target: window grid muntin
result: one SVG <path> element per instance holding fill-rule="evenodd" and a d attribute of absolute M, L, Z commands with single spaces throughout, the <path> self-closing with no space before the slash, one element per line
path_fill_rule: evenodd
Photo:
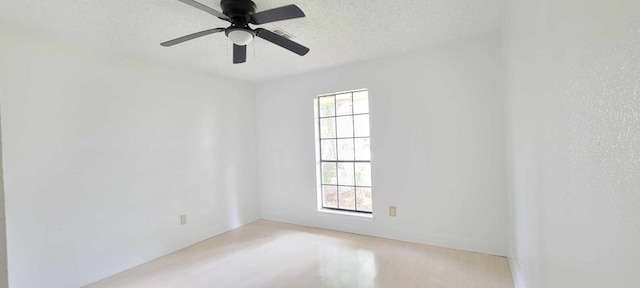
<path fill-rule="evenodd" d="M 338 115 L 338 107 L 336 96 L 347 94 L 343 93 L 320 96 L 316 98 L 317 104 L 318 138 L 320 167 L 320 175 L 321 205 L 323 209 L 329 209 L 334 210 L 372 214 L 372 211 L 368 211 L 358 210 L 358 204 L 357 195 L 358 188 L 363 188 L 372 190 L 372 186 L 363 186 L 357 185 L 355 163 L 371 163 L 371 160 L 356 160 L 356 139 L 370 139 L 370 131 L 368 136 L 355 136 L 356 131 L 355 126 L 355 116 L 364 115 L 368 115 L 371 113 L 354 113 L 354 93 L 365 91 L 365 90 L 347 92 L 350 95 L 351 107 L 351 114 L 342 114 Z M 339 163 L 349 163 L 353 164 L 353 181 L 354 185 L 340 185 L 338 166 Z M 339 160 L 337 143 L 339 139 L 346 140 L 351 139 L 353 147 L 354 160 Z M 340 187 L 346 187 L 353 188 L 354 198 L 354 209 L 340 209 Z M 352 123 L 352 137 L 337 137 L 338 133 L 337 118 L 346 116 L 351 117 Z M 322 163 L 333 163 L 336 168 L 335 184 L 324 184 L 325 175 L 322 167 Z M 331 159 L 323 160 L 322 140 L 334 140 L 335 154 L 336 160 Z M 330 207 L 325 207 L 325 202 L 324 187 L 329 186 L 336 187 L 336 208 Z M 331 137 L 323 138 L 321 120 L 329 118 L 333 118 L 334 127 L 333 128 L 336 137 Z M 322 116 L 320 99 L 324 97 L 332 97 L 334 106 L 332 116 Z M 367 106 L 369 100 L 367 95 Z"/>
<path fill-rule="evenodd" d="M 319 117 L 319 119 L 332 118 L 340 117 L 351 116 L 355 116 L 368 115 L 371 113 L 359 113 L 355 114 L 351 114 L 332 116 L 323 116 Z M 320 98 L 323 97 L 328 97 L 331 95 L 327 95 L 323 96 L 319 96 Z M 335 104 L 334 105 L 335 107 Z M 353 108 L 352 109 L 353 111 Z"/>

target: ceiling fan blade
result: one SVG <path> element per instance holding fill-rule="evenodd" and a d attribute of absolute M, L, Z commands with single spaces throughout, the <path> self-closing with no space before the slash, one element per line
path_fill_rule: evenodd
<path fill-rule="evenodd" d="M 197 38 L 205 36 L 211 34 L 224 31 L 226 29 L 224 28 L 213 28 L 215 29 L 211 29 L 202 31 L 184 36 L 168 41 L 159 44 L 165 47 L 169 47 L 187 41 Z"/>
<path fill-rule="evenodd" d="M 214 9 L 200 3 L 196 1 L 190 0 L 177 0 L 183 3 L 191 6 L 201 10 L 217 17 L 223 20 L 228 21 L 230 22 L 230 18 L 226 15 Z"/>
<path fill-rule="evenodd" d="M 309 48 L 272 32 L 268 30 L 260 28 L 256 28 L 255 31 L 257 36 L 282 47 L 301 56 L 303 56 L 309 52 Z"/>
<path fill-rule="evenodd" d="M 290 5 L 263 11 L 251 15 L 250 23 L 256 24 L 258 25 L 278 21 L 297 18 L 305 17 L 304 13 L 297 5 Z"/>
<path fill-rule="evenodd" d="M 233 63 L 236 64 L 242 63 L 246 62 L 246 45 L 244 46 L 242 46 L 234 44 L 233 53 Z"/>

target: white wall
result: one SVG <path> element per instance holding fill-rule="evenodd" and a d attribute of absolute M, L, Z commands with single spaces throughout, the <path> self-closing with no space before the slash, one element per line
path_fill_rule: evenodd
<path fill-rule="evenodd" d="M 255 90 L 249 83 L 158 66 L 88 49 L 30 33 L 3 23 L 0 27 L 0 76 L 6 199 L 9 275 L 11 287 L 77 287 L 100 279 L 259 218 L 258 195 L 256 191 Z M 188 225 L 179 226 L 179 214 L 188 214 Z"/>
<path fill-rule="evenodd" d="M 638 287 L 640 280 L 640 105 L 640 0 L 591 0 L 539 1 L 515 0 L 509 2 L 508 20 L 505 26 L 507 135 L 508 140 L 511 201 L 513 217 L 511 247 L 512 267 L 519 287 L 537 288 L 592 287 Z"/>
<path fill-rule="evenodd" d="M 502 255 L 506 254 L 507 202 L 505 171 L 501 45 L 498 35 L 491 35 L 481 39 L 465 41 L 440 47 L 416 51 L 400 56 L 370 61 L 265 83 L 257 86 L 257 108 L 260 193 L 263 218 L 287 222 Z M 316 212 L 316 194 L 313 98 L 317 95 L 366 87 L 370 94 L 374 220 Z M 388 205 L 397 205 L 397 218 L 388 217 Z"/>

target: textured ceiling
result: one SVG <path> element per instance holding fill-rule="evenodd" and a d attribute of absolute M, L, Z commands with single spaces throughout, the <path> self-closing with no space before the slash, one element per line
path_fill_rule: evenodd
<path fill-rule="evenodd" d="M 224 34 L 215 34 L 168 48 L 162 47 L 158 43 L 198 31 L 216 27 L 227 27 L 227 23 L 199 10 L 174 0 L 65 0 L 47 1 L 25 0 L 1 0 L 0 5 L 0 18 L 34 30 L 93 46 L 172 65 L 203 70 L 249 81 L 256 82 L 371 58 L 404 52 L 453 40 L 473 38 L 499 29 L 505 0 L 416 0 L 394 1 L 364 0 L 255 0 L 259 11 L 294 3 L 305 12 L 307 18 L 271 23 L 259 27 L 270 29 L 281 28 L 294 36 L 294 40 L 310 48 L 309 54 L 301 57 L 258 38 L 248 47 L 247 64 L 232 65 L 230 45 Z M 199 1 L 220 11 L 219 1 L 211 0 Z"/>

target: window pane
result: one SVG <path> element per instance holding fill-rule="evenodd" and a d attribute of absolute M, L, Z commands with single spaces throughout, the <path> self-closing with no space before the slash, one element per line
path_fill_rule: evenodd
<path fill-rule="evenodd" d="M 349 185 L 353 186 L 355 184 L 354 181 L 354 167 L 353 163 L 338 163 L 338 184 L 341 185 Z"/>
<path fill-rule="evenodd" d="M 320 137 L 323 138 L 335 138 L 336 136 L 335 123 L 335 118 L 323 118 L 325 119 L 320 119 Z"/>
<path fill-rule="evenodd" d="M 336 111 L 336 115 L 345 115 L 352 114 L 352 104 L 351 93 L 346 93 L 348 94 L 344 94 L 336 95 L 336 105 L 337 109 Z"/>
<path fill-rule="evenodd" d="M 321 150 L 322 148 L 321 155 L 321 160 L 337 160 L 336 140 L 321 140 Z"/>
<path fill-rule="evenodd" d="M 372 212 L 372 197 L 371 188 L 365 188 L 357 187 L 356 190 L 356 194 L 357 210 L 360 211 Z"/>
<path fill-rule="evenodd" d="M 369 138 L 358 138 L 356 139 L 355 140 L 355 160 L 364 160 L 368 161 L 371 159 L 370 152 L 370 142 Z"/>
<path fill-rule="evenodd" d="M 353 139 L 339 139 L 337 143 L 338 145 L 338 160 L 354 160 L 354 143 Z"/>
<path fill-rule="evenodd" d="M 322 186 L 323 192 L 323 207 L 332 208 L 338 208 L 338 203 L 337 186 Z"/>
<path fill-rule="evenodd" d="M 335 115 L 335 100 L 334 96 L 324 96 L 318 98 L 319 104 L 319 110 L 320 117 L 333 116 Z"/>
<path fill-rule="evenodd" d="M 348 187 L 340 186 L 338 187 L 339 195 L 339 208 L 342 209 L 347 209 L 354 210 L 355 208 L 355 188 L 353 187 Z"/>
<path fill-rule="evenodd" d="M 354 133 L 355 137 L 368 137 L 369 135 L 369 115 L 357 115 L 359 116 L 354 116 Z"/>
<path fill-rule="evenodd" d="M 351 116 L 345 116 L 341 117 L 337 117 L 337 137 L 353 137 L 353 117 Z"/>
<path fill-rule="evenodd" d="M 356 186 L 371 186 L 371 168 L 370 163 L 355 163 L 355 176 Z"/>
<path fill-rule="evenodd" d="M 322 183 L 320 184 L 337 184 L 336 163 L 322 163 Z"/>
<path fill-rule="evenodd" d="M 357 92 L 353 93 L 353 106 L 354 114 L 369 113 L 368 92 L 369 91 L 359 91 L 361 92 Z"/>

